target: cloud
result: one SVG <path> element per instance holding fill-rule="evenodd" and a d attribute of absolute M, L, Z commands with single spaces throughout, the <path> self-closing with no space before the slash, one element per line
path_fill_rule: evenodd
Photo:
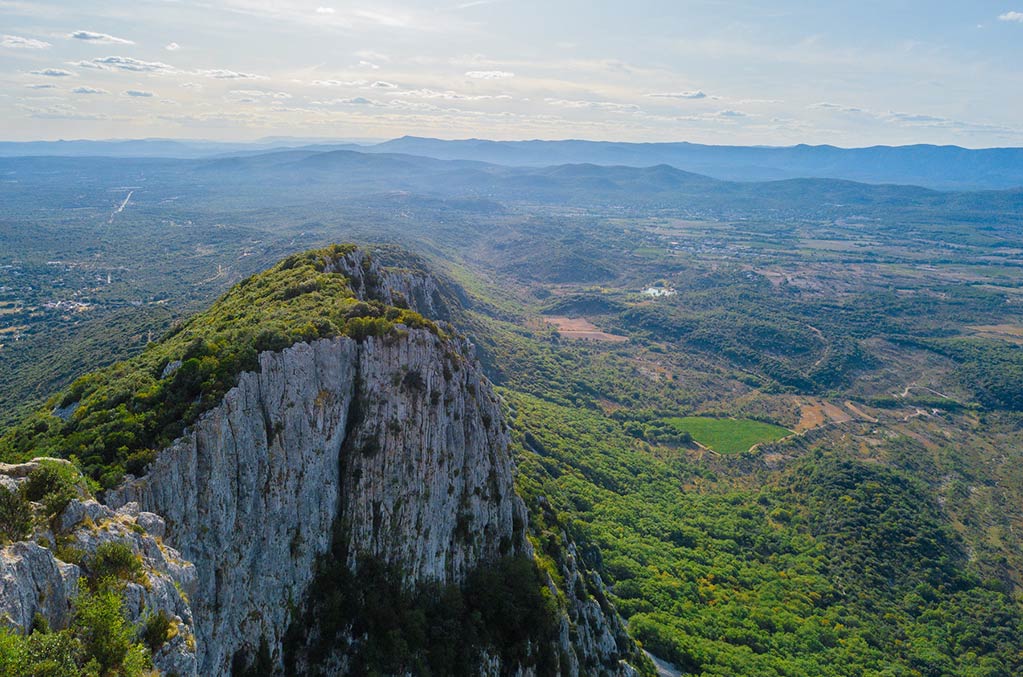
<path fill-rule="evenodd" d="M 196 71 L 197 74 L 214 79 L 262 79 L 262 76 L 247 73 L 224 69 L 208 69 Z"/>
<path fill-rule="evenodd" d="M 69 34 L 69 38 L 91 42 L 98 44 L 120 44 L 131 45 L 136 44 L 132 41 L 107 34 L 84 30 L 80 30 Z"/>
<path fill-rule="evenodd" d="M 172 73 L 177 71 L 173 66 L 160 62 L 150 62 L 122 56 L 110 56 L 76 62 L 76 66 L 105 70 L 118 70 L 143 73 Z"/>
<path fill-rule="evenodd" d="M 107 90 L 85 86 L 77 87 L 71 90 L 74 94 L 92 95 L 90 94 L 106 94 L 110 93 Z"/>
<path fill-rule="evenodd" d="M 748 117 L 748 114 L 740 111 L 734 110 L 725 110 L 717 111 L 714 115 L 721 118 L 743 118 Z"/>
<path fill-rule="evenodd" d="M 491 80 L 512 78 L 516 75 L 511 72 L 495 70 L 488 71 L 469 71 L 465 73 L 466 77 L 473 79 Z"/>
<path fill-rule="evenodd" d="M 0 37 L 0 47 L 19 49 L 45 49 L 51 47 L 50 43 L 34 39 L 5 34 Z"/>
<path fill-rule="evenodd" d="M 30 72 L 35 75 L 50 77 L 71 77 L 75 75 L 73 72 L 62 69 L 50 68 Z"/>
<path fill-rule="evenodd" d="M 514 98 L 507 94 L 497 95 L 478 95 L 464 94 L 448 90 L 443 91 L 421 88 L 421 89 L 401 91 L 393 94 L 397 96 L 428 99 L 460 100 L 469 101 L 494 100 L 505 100 Z"/>
<path fill-rule="evenodd" d="M 543 101 L 551 105 L 565 108 L 602 110 L 616 112 L 621 112 L 636 111 L 640 110 L 639 106 L 632 104 L 626 104 L 610 102 L 583 100 L 568 100 L 562 99 L 548 98 Z"/>
<path fill-rule="evenodd" d="M 90 120 L 107 119 L 106 115 L 80 113 L 76 108 L 67 104 L 54 104 L 51 106 L 40 108 L 22 105 L 18 106 L 27 111 L 31 117 L 41 119 L 65 119 Z"/>
<path fill-rule="evenodd" d="M 861 108 L 828 102 L 820 102 L 809 106 L 810 109 L 834 111 L 849 113 L 865 113 L 866 111 Z"/>
<path fill-rule="evenodd" d="M 132 89 L 126 91 L 122 93 L 126 96 L 138 98 L 150 98 L 154 96 L 153 92 L 142 90 L 136 90 Z"/>
<path fill-rule="evenodd" d="M 30 84 L 26 84 L 26 88 L 37 90 L 50 89 L 56 89 L 56 85 L 45 83 L 34 83 Z"/>
<path fill-rule="evenodd" d="M 164 49 L 167 51 L 176 51 L 180 49 L 180 45 L 175 42 L 171 42 L 166 45 Z"/>
<path fill-rule="evenodd" d="M 374 81 L 370 86 L 371 88 L 380 89 L 396 89 L 399 87 L 396 84 L 384 81 Z"/>
<path fill-rule="evenodd" d="M 231 90 L 229 93 L 236 96 L 241 96 L 253 99 L 267 98 L 277 100 L 282 100 L 291 99 L 292 95 L 285 92 L 261 90 L 255 89 L 253 90 Z"/>
<path fill-rule="evenodd" d="M 329 80 L 314 80 L 311 84 L 318 87 L 359 87 L 367 85 L 369 82 L 362 80 L 349 81 Z"/>
<path fill-rule="evenodd" d="M 662 93 L 654 93 L 648 94 L 645 96 L 652 98 L 682 99 L 691 100 L 695 100 L 707 98 L 707 95 L 701 90 L 695 90 L 693 91 L 670 92 Z"/>
<path fill-rule="evenodd" d="M 317 14 L 326 15 L 330 15 L 337 13 L 335 9 L 331 7 L 319 7 L 315 10 Z"/>
<path fill-rule="evenodd" d="M 375 70 L 380 68 L 380 66 L 376 64 L 369 61 L 363 60 L 359 60 L 358 66 Z"/>
<path fill-rule="evenodd" d="M 1010 11 L 1003 14 L 998 17 L 999 20 L 1005 22 L 1014 22 L 1023 23 L 1023 12 L 1015 11 Z"/>
<path fill-rule="evenodd" d="M 382 105 L 380 103 L 364 97 L 354 97 L 352 98 L 339 98 L 322 101 L 315 101 L 309 102 L 313 105 L 321 106 L 344 105 L 354 105 L 377 106 Z"/>

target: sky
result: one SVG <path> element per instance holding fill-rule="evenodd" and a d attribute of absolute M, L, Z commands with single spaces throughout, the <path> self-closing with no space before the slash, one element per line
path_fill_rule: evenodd
<path fill-rule="evenodd" d="M 928 143 L 974 147 L 1023 146 L 1023 0 L 873 0 L 817 2 L 809 0 L 478 0 L 286 1 L 264 0 L 0 0 L 0 140 L 157 137 L 241 141 L 273 136 L 379 140 L 411 134 L 444 138 L 543 139 L 576 138 L 627 141 L 676 141 L 744 145 L 833 144 L 843 146 Z"/>

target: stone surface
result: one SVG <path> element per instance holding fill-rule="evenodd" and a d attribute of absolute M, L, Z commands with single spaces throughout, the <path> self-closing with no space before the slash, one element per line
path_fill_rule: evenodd
<path fill-rule="evenodd" d="M 144 529 L 137 519 L 138 509 L 113 510 L 92 500 L 72 500 L 56 521 L 56 531 L 38 531 L 33 539 L 14 543 L 0 549 L 0 618 L 23 633 L 29 631 L 38 613 L 52 629 L 66 628 L 71 620 L 73 598 L 78 594 L 79 581 L 85 574 L 80 565 L 61 561 L 50 546 L 59 538 L 68 552 L 76 552 L 85 563 L 100 544 L 115 541 L 127 544 L 142 559 L 145 582 L 126 582 L 124 592 L 125 608 L 131 622 L 141 624 L 151 614 L 163 612 L 177 625 L 177 635 L 165 644 L 154 658 L 154 666 L 162 672 L 187 677 L 197 675 L 197 664 L 193 641 L 192 614 L 186 597 L 196 591 L 196 568 Z"/>

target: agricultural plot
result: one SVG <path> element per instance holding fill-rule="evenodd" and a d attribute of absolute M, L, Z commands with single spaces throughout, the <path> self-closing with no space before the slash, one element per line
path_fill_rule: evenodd
<path fill-rule="evenodd" d="M 792 431 L 777 425 L 746 419 L 699 417 L 675 417 L 664 420 L 681 432 L 688 432 L 696 442 L 716 452 L 723 454 L 738 454 L 746 451 L 757 444 L 775 441 L 792 434 Z"/>

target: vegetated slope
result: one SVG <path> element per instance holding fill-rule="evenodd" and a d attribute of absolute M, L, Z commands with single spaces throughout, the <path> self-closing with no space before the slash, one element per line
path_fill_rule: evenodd
<path fill-rule="evenodd" d="M 171 442 L 203 412 L 217 405 L 242 372 L 257 370 L 260 352 L 281 350 L 297 342 L 344 336 L 360 339 L 370 335 L 381 336 L 393 331 L 396 324 L 441 333 L 435 324 L 410 309 L 388 306 L 378 298 L 360 299 L 359 292 L 370 295 L 382 281 L 372 278 L 366 258 L 368 279 L 353 279 L 329 268 L 334 261 L 357 252 L 355 246 L 337 246 L 329 249 L 290 257 L 266 273 L 252 277 L 234 287 L 214 306 L 175 327 L 164 339 L 153 344 L 139 356 L 76 380 L 67 392 L 53 398 L 47 407 L 0 439 L 0 458 L 22 459 L 29 455 L 77 456 L 86 471 L 106 488 L 117 486 L 126 471 L 139 475 L 158 450 Z"/>
<path fill-rule="evenodd" d="M 73 457 L 105 485 L 104 501 L 125 511 L 143 509 L 166 518 L 165 540 L 195 565 L 193 658 L 199 674 L 312 674 L 363 673 L 500 674 L 511 672 L 636 674 L 625 660 L 647 667 L 607 600 L 601 583 L 576 560 L 571 541 L 530 541 L 532 529 L 514 488 L 512 460 L 501 408 L 465 340 L 406 306 L 443 317 L 443 300 L 432 281 L 406 271 L 384 270 L 354 246 L 336 246 L 295 256 L 235 286 L 222 299 L 131 360 L 82 379 L 4 439 L 4 458 L 32 456 L 44 451 Z M 49 602 L 41 593 L 32 603 L 42 609 Z M 543 533 L 559 534 L 553 519 Z"/>
<path fill-rule="evenodd" d="M 591 412 L 507 392 L 517 415 L 513 422 L 522 476 L 519 482 L 530 508 L 549 502 L 572 527 L 572 535 L 605 575 L 615 602 L 644 646 L 689 674 L 708 675 L 1010 675 L 1023 670 L 1023 613 L 1001 582 L 981 579 L 968 562 L 962 545 L 953 535 L 939 506 L 923 485 L 900 471 L 816 453 L 774 477 L 766 475 L 760 488 L 731 487 L 719 473 L 680 454 L 657 454 L 624 433 L 620 423 Z"/>

